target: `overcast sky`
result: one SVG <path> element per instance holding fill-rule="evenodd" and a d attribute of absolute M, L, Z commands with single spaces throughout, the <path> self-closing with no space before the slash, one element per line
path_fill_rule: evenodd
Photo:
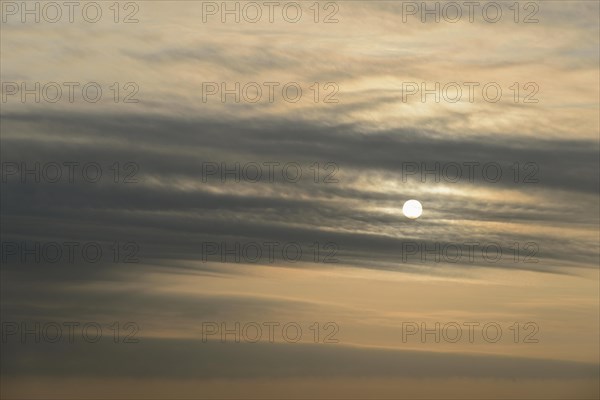
<path fill-rule="evenodd" d="M 9 398 L 57 397 L 200 396 L 447 396 L 598 397 L 599 333 L 599 7 L 597 1 L 520 2 L 517 15 L 512 2 L 482 3 L 469 22 L 468 7 L 458 1 L 463 16 L 456 22 L 446 2 L 438 3 L 440 20 L 421 15 L 420 2 L 366 1 L 318 2 L 300 2 L 302 13 L 294 23 L 296 8 L 275 7 L 270 23 L 268 7 L 260 2 L 261 18 L 245 3 L 228 2 L 228 8 L 240 7 L 240 21 L 221 11 L 222 2 L 142 1 L 120 3 L 118 16 L 109 1 L 95 3 L 103 12 L 96 23 L 86 21 L 97 9 L 77 8 L 70 23 L 66 6 L 55 24 L 53 10 L 40 3 L 40 22 L 29 15 L 23 24 L 19 3 L 3 1 L 1 37 L 2 279 L 2 323 L 96 322 L 105 326 L 135 322 L 139 343 L 114 343 L 108 329 L 100 343 L 19 343 L 19 333 L 2 342 L 2 391 Z M 227 323 L 298 323 L 304 332 L 298 344 L 264 337 L 256 343 L 219 343 L 219 333 L 202 342 L 204 322 Z M 407 321 L 432 328 L 437 324 L 477 322 L 476 341 L 420 340 L 420 333 L 403 340 Z M 55 263 L 35 245 L 79 243 L 72 262 L 64 255 Z M 334 323 L 336 343 L 314 343 L 312 323 Z M 514 324 L 536 326 L 535 342 L 513 341 Z M 258 244 L 263 256 L 254 261 L 254 247 L 237 260 L 231 253 L 223 260 L 219 250 Z M 481 339 L 481 325 L 496 323 L 504 330 L 497 344 Z M 409 199 L 420 200 L 424 213 L 414 221 L 403 216 L 402 205 Z M 80 249 L 88 242 L 104 250 L 98 263 L 83 259 Z M 63 177 L 51 183 L 57 164 Z M 272 258 L 265 243 L 277 243 Z M 103 175 L 93 181 L 98 165 Z"/>

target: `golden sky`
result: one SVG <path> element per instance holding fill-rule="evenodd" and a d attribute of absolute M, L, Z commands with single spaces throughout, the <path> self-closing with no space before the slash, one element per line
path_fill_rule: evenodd
<path fill-rule="evenodd" d="M 8 398 L 598 398 L 599 371 L 599 3 L 595 1 L 479 2 L 470 22 L 467 2 L 335 1 L 278 2 L 270 15 L 266 2 L 133 1 L 78 2 L 70 22 L 68 9 L 58 1 L 61 17 L 54 23 L 55 2 L 29 2 L 33 14 L 23 14 L 24 2 L 1 1 L 2 394 Z M 105 327 L 102 342 L 24 344 L 15 324 L 93 322 Z M 105 256 L 94 264 L 77 256 L 74 262 L 39 260 L 22 249 L 58 242 L 99 243 Z M 139 343 L 114 343 L 109 325 L 134 322 Z M 220 250 L 257 244 L 264 254 L 257 262 L 247 253 L 222 257 Z M 62 164 L 63 179 L 54 183 L 27 170 Z M 406 219 L 401 205 L 418 198 L 424 213 L 416 220 Z M 80 165 L 96 163 L 104 174 L 92 183 L 81 178 Z M 256 323 L 264 329 L 259 340 L 247 340 L 242 328 Z M 286 323 L 302 328 L 298 342 L 280 333 Z M 240 344 L 232 333 L 221 341 L 221 328 L 242 327 Z M 79 163 L 72 183 L 64 163 Z M 300 246 L 304 255 L 293 263 L 288 256 Z M 136 262 L 122 262 L 134 244 Z M 265 243 L 278 243 L 272 260 Z M 253 168 L 262 167 L 263 176 L 253 181 Z M 265 323 L 277 324 L 271 341 Z M 485 340 L 499 325 L 498 341 Z M 447 339 L 460 326 L 462 339 Z M 457 4 L 463 16 L 453 23 Z"/>

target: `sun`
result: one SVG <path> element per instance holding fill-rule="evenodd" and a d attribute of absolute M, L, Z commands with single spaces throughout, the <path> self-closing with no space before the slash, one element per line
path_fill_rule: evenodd
<path fill-rule="evenodd" d="M 422 207 L 421 203 L 417 200 L 412 199 L 405 202 L 402 209 L 403 214 L 408 218 L 413 219 L 415 219 L 421 216 L 422 212 Z"/>

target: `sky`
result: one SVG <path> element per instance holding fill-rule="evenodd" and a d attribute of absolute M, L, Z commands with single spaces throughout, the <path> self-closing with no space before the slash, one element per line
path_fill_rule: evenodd
<path fill-rule="evenodd" d="M 1 395 L 9 399 L 56 398 L 596 398 L 600 395 L 599 302 L 600 203 L 599 198 L 600 7 L 597 1 L 479 2 L 472 10 L 467 2 L 340 1 L 326 2 L 156 1 L 108 2 L 35 2 L 0 2 L 1 149 Z M 418 219 L 407 219 L 401 208 L 408 199 L 418 199 L 424 211 Z"/>

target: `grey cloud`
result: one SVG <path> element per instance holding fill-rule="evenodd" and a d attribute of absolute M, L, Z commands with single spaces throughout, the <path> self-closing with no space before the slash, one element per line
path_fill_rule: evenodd
<path fill-rule="evenodd" d="M 83 238 L 110 242 L 121 236 L 140 243 L 145 262 L 159 261 L 168 264 L 169 259 L 199 259 L 200 243 L 207 241 L 264 241 L 333 242 L 339 245 L 341 262 L 352 265 L 415 270 L 414 266 L 399 264 L 401 243 L 408 241 L 426 245 L 495 240 L 505 246 L 514 241 L 540 243 L 540 264 L 518 264 L 492 263 L 487 266 L 559 272 L 567 259 L 588 266 L 596 262 L 597 244 L 568 238 L 520 233 L 504 234 L 458 226 L 448 227 L 445 221 L 457 219 L 485 222 L 517 222 L 540 227 L 557 224 L 579 228 L 593 228 L 598 219 L 594 206 L 598 200 L 591 195 L 598 187 L 598 181 L 592 178 L 598 167 L 596 144 L 581 141 L 537 140 L 534 147 L 526 140 L 507 143 L 500 138 L 479 142 L 458 138 L 448 139 L 435 132 L 404 130 L 366 134 L 351 126 L 317 126 L 305 123 L 242 121 L 227 123 L 201 119 L 188 121 L 136 116 L 103 118 L 80 114 L 64 115 L 37 114 L 24 119 L 21 115 L 10 114 L 4 119 L 11 136 L 3 138 L 2 161 L 93 161 L 110 165 L 115 161 L 134 161 L 140 164 L 142 184 L 19 184 L 13 180 L 2 185 L 3 233 L 5 240 L 22 240 L 27 237 L 43 240 Z M 495 184 L 478 179 L 466 187 L 498 191 L 508 190 L 554 197 L 548 204 L 504 205 L 500 199 L 493 202 L 419 192 L 407 185 L 405 194 L 374 192 L 361 186 L 360 178 L 397 181 L 404 161 L 426 162 L 429 167 L 435 163 L 476 161 L 483 164 L 493 159 L 508 170 L 513 162 L 535 161 L 540 167 L 539 184 L 517 185 L 508 178 Z M 202 161 L 233 162 L 257 161 L 304 162 L 305 168 L 313 162 L 333 161 L 340 166 L 342 184 L 315 185 L 309 176 L 297 184 L 272 184 L 265 182 L 246 185 L 244 195 L 236 192 L 245 188 L 236 184 L 222 185 L 212 180 L 203 185 L 204 189 L 182 190 L 175 186 L 144 185 L 144 180 L 154 179 L 169 184 L 184 178 L 199 182 Z M 435 217 L 413 226 L 403 217 L 376 210 L 357 209 L 358 205 L 399 208 L 404 199 L 418 195 Z M 63 132 L 72 132 L 90 142 L 66 143 L 60 139 L 71 137 Z M 49 141 L 35 141 L 29 135 L 43 129 Z M 431 187 L 437 184 L 429 182 L 421 185 Z M 58 235 L 54 226 L 62 227 Z"/>
<path fill-rule="evenodd" d="M 181 340 L 141 338 L 138 344 L 113 344 L 109 339 L 93 344 L 83 343 L 79 345 L 60 344 L 24 345 L 3 345 L 2 371 L 6 375 L 66 376 L 145 377 L 210 379 L 217 378 L 352 377 L 404 377 L 437 378 L 464 377 L 511 379 L 594 378 L 599 374 L 597 364 L 540 359 L 451 353 L 440 353 L 349 347 L 332 344 L 319 345 L 260 343 L 236 343 L 202 342 L 198 340 Z"/>

